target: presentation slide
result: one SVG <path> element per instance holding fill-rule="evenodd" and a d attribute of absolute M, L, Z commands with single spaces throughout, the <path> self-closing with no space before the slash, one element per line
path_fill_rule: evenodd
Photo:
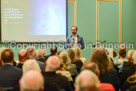
<path fill-rule="evenodd" d="M 66 0 L 1 0 L 1 28 L 2 26 L 1 31 L 2 40 L 0 41 L 7 41 L 26 42 L 40 42 L 38 41 L 44 42 L 48 41 L 53 42 L 65 41 L 66 39 Z"/>

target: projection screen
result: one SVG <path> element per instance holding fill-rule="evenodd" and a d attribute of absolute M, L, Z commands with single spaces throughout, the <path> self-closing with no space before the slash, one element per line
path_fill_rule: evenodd
<path fill-rule="evenodd" d="M 66 27 L 66 0 L 1 0 L 1 41 L 7 41 L 26 42 L 37 42 L 41 41 L 42 42 L 51 41 L 56 42 L 61 41 L 65 41 L 66 39 L 66 34 L 67 30 Z"/>

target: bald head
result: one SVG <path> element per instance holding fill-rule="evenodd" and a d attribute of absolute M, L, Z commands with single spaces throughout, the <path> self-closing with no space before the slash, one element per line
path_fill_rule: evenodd
<path fill-rule="evenodd" d="M 22 76 L 21 81 L 21 91 L 41 91 L 41 89 L 43 89 L 44 84 L 44 80 L 42 74 L 38 71 L 32 70 L 28 72 Z"/>
<path fill-rule="evenodd" d="M 46 67 L 46 71 L 56 71 L 60 66 L 60 61 L 58 57 L 56 56 L 52 56 L 48 58 Z"/>
<path fill-rule="evenodd" d="M 85 70 L 83 71 L 77 76 L 76 81 L 76 86 L 77 90 L 82 91 L 84 91 L 82 90 L 90 86 L 98 87 L 99 86 L 98 77 L 92 72 L 88 70 Z"/>
<path fill-rule="evenodd" d="M 18 54 L 19 61 L 22 62 L 27 61 L 25 60 L 29 59 L 27 51 L 24 49 L 23 49 L 19 51 Z"/>

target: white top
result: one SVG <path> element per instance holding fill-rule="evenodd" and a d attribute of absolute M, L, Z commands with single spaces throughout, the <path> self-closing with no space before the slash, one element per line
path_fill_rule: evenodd
<path fill-rule="evenodd" d="M 127 59 L 119 59 L 115 61 L 114 62 L 114 63 L 119 69 L 123 61 L 129 62 L 128 61 Z"/>
<path fill-rule="evenodd" d="M 74 41 L 75 43 L 73 44 L 77 44 L 78 41 L 77 40 L 78 38 L 76 37 L 78 36 L 74 37 Z"/>

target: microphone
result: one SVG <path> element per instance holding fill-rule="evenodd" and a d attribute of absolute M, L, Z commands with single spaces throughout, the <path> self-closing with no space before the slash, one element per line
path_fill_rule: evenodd
<path fill-rule="evenodd" d="M 74 37 L 73 40 L 74 41 L 75 41 Z"/>
<path fill-rule="evenodd" d="M 105 43 L 107 41 L 105 40 L 102 42 L 100 43 Z"/>
<path fill-rule="evenodd" d="M 105 40 L 103 41 L 99 43 L 105 43 L 107 41 Z M 96 45 L 94 45 L 91 47 L 96 47 Z"/>

